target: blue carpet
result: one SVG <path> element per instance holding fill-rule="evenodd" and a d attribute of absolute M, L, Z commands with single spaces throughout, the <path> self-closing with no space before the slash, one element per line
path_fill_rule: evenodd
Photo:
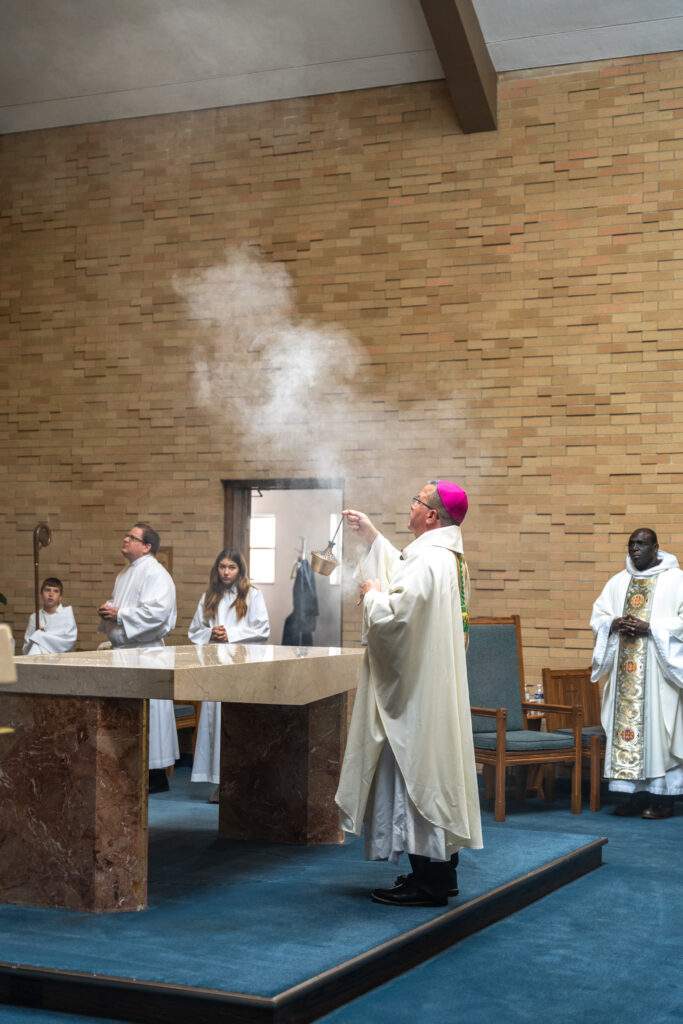
<path fill-rule="evenodd" d="M 121 1024 L 120 1020 L 114 1020 L 110 1018 L 94 1017 L 75 1015 L 48 1010 L 9 1006 L 0 1004 L 0 1024 Z"/>
<path fill-rule="evenodd" d="M 511 825 L 525 832 L 530 843 L 550 829 L 573 833 L 577 838 L 596 833 L 610 838 L 603 852 L 605 866 L 488 928 L 438 956 L 322 1018 L 328 1024 L 440 1024 L 453 1021 L 481 1024 L 502 1020 L 509 1024 L 612 1024 L 679 1024 L 683 1017 L 683 982 L 681 978 L 681 930 L 683 923 L 683 886 L 679 869 L 683 847 L 683 815 L 680 803 L 675 818 L 658 822 L 613 817 L 609 806 L 597 814 L 585 813 L 578 817 L 531 800 L 524 811 L 514 812 L 505 824 L 488 823 L 487 834 L 492 846 Z"/>
<path fill-rule="evenodd" d="M 367 898 L 370 888 L 391 883 L 397 871 L 388 864 L 365 862 L 358 840 L 342 846 L 298 847 L 227 842 L 216 838 L 217 808 L 204 802 L 210 787 L 188 785 L 186 773 L 178 772 L 171 793 L 153 797 L 150 802 L 150 909 L 140 914 L 92 915 L 74 912 L 4 906 L 0 908 L 0 961 L 197 986 L 269 997 L 439 915 L 444 909 L 411 908 L 397 909 L 374 904 Z M 487 825 L 484 851 L 464 851 L 459 871 L 462 895 L 458 899 L 463 903 L 571 851 L 599 834 L 596 819 L 590 819 L 590 836 L 564 831 L 530 830 L 509 822 L 503 828 Z"/>

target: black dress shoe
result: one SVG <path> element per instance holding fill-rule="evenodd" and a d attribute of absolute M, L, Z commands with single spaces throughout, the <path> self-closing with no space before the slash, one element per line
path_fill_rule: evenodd
<path fill-rule="evenodd" d="M 674 812 L 673 802 L 668 803 L 654 803 L 642 811 L 641 818 L 649 820 L 659 820 L 668 818 L 673 816 Z"/>
<path fill-rule="evenodd" d="M 413 883 L 414 879 L 413 873 L 397 876 L 394 884 L 394 888 L 400 887 L 407 882 Z M 459 889 L 457 886 L 457 877 L 454 871 L 453 874 L 453 883 L 449 888 L 447 892 L 447 897 L 454 897 L 459 895 Z"/>
<path fill-rule="evenodd" d="M 419 889 L 411 881 L 407 881 L 390 889 L 376 889 L 371 892 L 371 899 L 376 902 L 388 905 L 399 906 L 440 907 L 448 905 L 448 896 L 435 897 L 424 891 Z"/>
<path fill-rule="evenodd" d="M 148 790 L 150 794 L 166 792 L 170 789 L 167 776 L 164 769 L 149 769 L 149 779 Z"/>
<path fill-rule="evenodd" d="M 629 795 L 624 798 L 614 807 L 613 814 L 620 816 L 638 816 L 652 801 L 652 795 L 645 791 L 639 791 Z"/>

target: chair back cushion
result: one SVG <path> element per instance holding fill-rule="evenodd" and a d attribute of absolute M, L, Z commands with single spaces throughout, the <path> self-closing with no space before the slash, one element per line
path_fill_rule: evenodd
<path fill-rule="evenodd" d="M 508 709 L 507 730 L 522 730 L 526 728 L 521 706 L 519 668 L 516 627 L 514 623 L 483 624 L 471 623 L 469 644 L 467 652 L 467 665 L 471 705 L 493 708 L 504 707 Z M 491 732 L 495 727 L 495 721 L 490 717 L 472 716 L 473 732 Z"/>

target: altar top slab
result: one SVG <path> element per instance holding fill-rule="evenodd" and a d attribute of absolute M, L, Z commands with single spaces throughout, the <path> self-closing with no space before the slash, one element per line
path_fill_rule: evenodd
<path fill-rule="evenodd" d="M 363 652 L 358 648 L 315 647 L 291 647 L 255 644 L 211 644 L 204 646 L 118 649 L 53 655 L 16 657 L 17 681 L 0 686 L 0 693 L 10 693 L 121 698 L 152 698 L 182 700 L 211 700 L 278 705 L 302 705 L 354 689 Z"/>

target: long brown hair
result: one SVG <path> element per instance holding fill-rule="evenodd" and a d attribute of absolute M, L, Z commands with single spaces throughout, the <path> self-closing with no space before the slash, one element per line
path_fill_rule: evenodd
<path fill-rule="evenodd" d="M 236 549 L 227 548 L 218 553 L 210 572 L 209 583 L 204 600 L 204 620 L 207 625 L 214 616 L 220 602 L 227 590 L 219 575 L 218 568 L 220 562 L 226 559 L 234 562 L 239 568 L 239 574 L 235 584 L 237 593 L 231 607 L 235 607 L 238 619 L 243 619 L 247 611 L 247 595 L 251 585 L 247 575 L 246 562 L 241 552 Z"/>

